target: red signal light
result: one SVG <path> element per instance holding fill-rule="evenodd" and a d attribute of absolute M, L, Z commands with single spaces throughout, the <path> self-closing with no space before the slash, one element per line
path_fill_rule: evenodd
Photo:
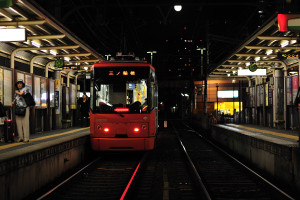
<path fill-rule="evenodd" d="M 140 132 L 140 128 L 136 127 L 135 127 L 133 131 L 135 132 L 133 133 L 139 133 Z"/>
<path fill-rule="evenodd" d="M 110 132 L 109 131 L 109 128 L 105 128 L 102 130 L 106 133 Z"/>
<path fill-rule="evenodd" d="M 128 112 L 129 110 L 129 108 L 115 108 L 114 111 L 117 112 Z"/>

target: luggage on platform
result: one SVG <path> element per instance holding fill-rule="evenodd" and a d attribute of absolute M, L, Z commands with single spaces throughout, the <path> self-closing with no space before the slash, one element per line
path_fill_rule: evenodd
<path fill-rule="evenodd" d="M 5 142 L 12 141 L 10 142 L 14 142 L 14 136 L 13 125 L 13 121 L 9 119 L 5 119 L 7 120 L 4 120 L 4 134 L 3 134 Z"/>

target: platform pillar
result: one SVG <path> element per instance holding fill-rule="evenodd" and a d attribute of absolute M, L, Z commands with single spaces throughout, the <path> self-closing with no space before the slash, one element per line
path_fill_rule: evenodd
<path fill-rule="evenodd" d="M 280 69 L 275 69 L 274 72 L 274 82 L 273 101 L 273 113 L 274 111 L 273 120 L 273 127 L 279 128 L 283 128 L 284 118 L 284 80 L 283 71 Z"/>
<path fill-rule="evenodd" d="M 52 114 L 55 116 L 53 120 L 54 125 L 55 129 L 59 129 L 62 128 L 62 121 L 61 123 L 62 117 L 62 97 L 61 76 L 61 72 L 59 71 L 55 71 L 54 75 L 55 83 L 55 112 Z"/>

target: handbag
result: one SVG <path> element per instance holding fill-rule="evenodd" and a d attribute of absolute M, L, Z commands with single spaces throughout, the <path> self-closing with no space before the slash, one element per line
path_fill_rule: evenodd
<path fill-rule="evenodd" d="M 26 112 L 26 107 L 24 107 L 16 106 L 15 111 L 15 115 L 20 116 L 25 116 Z"/>
<path fill-rule="evenodd" d="M 29 92 L 27 93 L 22 97 L 25 99 L 26 105 L 29 107 L 37 105 L 36 104 L 31 94 Z"/>

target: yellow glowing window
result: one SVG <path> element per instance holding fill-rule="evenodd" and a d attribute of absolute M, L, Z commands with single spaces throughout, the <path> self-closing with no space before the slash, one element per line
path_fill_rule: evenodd
<path fill-rule="evenodd" d="M 130 75 L 134 76 L 135 75 L 135 71 L 130 71 Z"/>
<path fill-rule="evenodd" d="M 118 71 L 116 75 L 118 76 L 120 74 L 120 70 L 119 73 Z"/>
<path fill-rule="evenodd" d="M 113 71 L 109 71 L 109 75 L 111 76 L 114 75 Z"/>
<path fill-rule="evenodd" d="M 123 71 L 123 75 L 126 76 L 128 75 L 128 71 Z"/>

